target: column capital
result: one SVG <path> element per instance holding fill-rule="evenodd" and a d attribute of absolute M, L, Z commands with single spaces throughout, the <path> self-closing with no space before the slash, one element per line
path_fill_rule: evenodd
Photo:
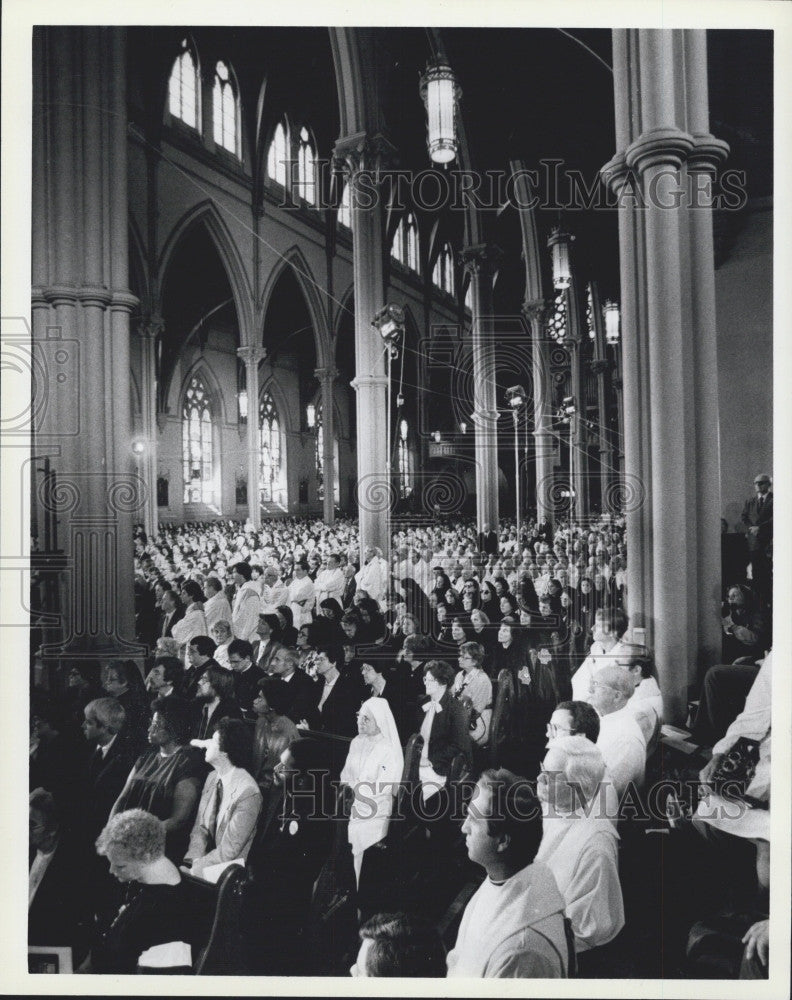
<path fill-rule="evenodd" d="M 356 390 L 363 388 L 386 388 L 389 383 L 387 376 L 379 376 L 372 375 L 368 376 L 357 376 L 350 382 L 350 386 Z"/>
<path fill-rule="evenodd" d="M 496 244 L 481 244 L 465 247 L 460 252 L 459 257 L 463 267 L 472 275 L 481 274 L 491 275 L 496 272 L 503 257 L 503 252 Z"/>
<path fill-rule="evenodd" d="M 156 314 L 152 314 L 141 319 L 137 328 L 138 332 L 142 339 L 147 340 L 153 340 L 163 332 L 165 326 L 163 317 Z"/>
<path fill-rule="evenodd" d="M 316 368 L 313 375 L 323 384 L 328 383 L 332 384 L 339 375 L 339 371 L 334 367 Z"/>
<path fill-rule="evenodd" d="M 728 156 L 730 148 L 728 143 L 715 137 L 708 133 L 700 134 L 693 135 L 695 145 L 688 158 L 688 171 L 716 173 L 719 166 Z"/>
<path fill-rule="evenodd" d="M 522 303 L 521 310 L 524 317 L 531 324 L 536 323 L 543 326 L 548 316 L 549 304 L 543 299 L 530 299 L 526 298 Z"/>
<path fill-rule="evenodd" d="M 379 175 L 382 170 L 395 164 L 397 158 L 398 150 L 382 132 L 371 134 L 365 131 L 338 138 L 333 150 L 333 159 L 350 178 L 363 170 Z"/>
<path fill-rule="evenodd" d="M 625 152 L 617 152 L 612 159 L 600 168 L 600 172 L 603 182 L 619 197 L 623 190 L 633 184 L 634 176 L 626 161 Z"/>
<path fill-rule="evenodd" d="M 253 346 L 244 346 L 237 349 L 237 356 L 242 359 L 247 366 L 257 365 L 261 361 L 267 356 L 267 352 L 263 347 Z"/>
<path fill-rule="evenodd" d="M 652 166 L 667 166 L 678 170 L 687 159 L 695 144 L 693 137 L 687 132 L 672 125 L 671 127 L 652 129 L 639 135 L 628 147 L 625 152 L 627 166 L 642 174 Z"/>

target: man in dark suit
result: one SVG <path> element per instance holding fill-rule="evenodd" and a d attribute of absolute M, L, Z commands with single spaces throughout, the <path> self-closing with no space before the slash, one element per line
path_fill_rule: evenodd
<path fill-rule="evenodd" d="M 223 718 L 241 719 L 241 712 L 238 704 L 234 697 L 234 673 L 215 665 L 204 670 L 198 681 L 198 691 L 196 699 L 201 705 L 201 712 L 193 732 L 197 739 L 210 739 L 216 730 L 218 722 Z"/>
<path fill-rule="evenodd" d="M 478 545 L 479 551 L 489 554 L 498 554 L 498 536 L 496 532 L 490 528 L 490 524 L 484 524 L 478 538 Z"/>
<path fill-rule="evenodd" d="M 194 699 L 197 694 L 199 680 L 204 670 L 212 666 L 220 668 L 220 664 L 213 658 L 216 647 L 214 640 L 207 636 L 196 636 L 187 644 L 187 656 L 189 667 L 185 672 L 182 681 L 181 695 L 186 699 Z"/>
<path fill-rule="evenodd" d="M 355 579 L 356 569 L 354 564 L 348 563 L 344 568 L 344 573 L 345 583 L 341 598 L 342 609 L 346 610 L 352 607 L 354 595 L 357 588 L 357 584 Z"/>
<path fill-rule="evenodd" d="M 403 685 L 399 683 L 398 676 L 388 668 L 386 664 L 373 658 L 361 664 L 361 675 L 364 682 L 370 689 L 372 695 L 384 698 L 387 702 L 392 712 L 401 743 L 405 745 L 412 731 L 412 717 L 415 713 L 409 710 L 405 689 Z"/>
<path fill-rule="evenodd" d="M 766 601 L 770 601 L 772 597 L 772 561 L 773 523 L 773 496 L 770 477 L 765 473 L 761 473 L 755 477 L 754 483 L 756 494 L 745 502 L 741 519 L 747 530 L 747 546 L 752 568 L 752 577 L 755 591 Z"/>
<path fill-rule="evenodd" d="M 235 700 L 243 712 L 252 712 L 253 701 L 257 698 L 259 681 L 263 679 L 265 675 L 253 662 L 253 648 L 247 640 L 236 639 L 231 642 L 228 648 L 230 666 L 233 674 Z"/>
<path fill-rule="evenodd" d="M 169 589 L 164 592 L 162 599 L 163 618 L 159 635 L 164 638 L 172 638 L 172 626 L 184 617 L 184 609 L 179 602 L 178 596 L 175 591 Z"/>
<path fill-rule="evenodd" d="M 107 822 L 110 812 L 124 785 L 134 762 L 134 755 L 128 743 L 118 737 L 126 718 L 124 709 L 116 699 L 107 697 L 94 700 L 85 707 L 82 729 L 87 741 L 95 748 L 86 766 L 86 803 L 84 817 L 87 843 L 92 845 Z"/>
<path fill-rule="evenodd" d="M 347 672 L 342 672 L 344 661 L 343 649 L 339 646 L 321 646 L 316 649 L 315 665 L 319 684 L 319 698 L 312 727 L 322 731 L 352 738 L 357 734 L 357 712 L 362 702 L 362 693 L 358 682 Z"/>
<path fill-rule="evenodd" d="M 280 633 L 280 623 L 276 615 L 260 613 L 256 631 L 259 638 L 257 643 L 253 644 L 253 661 L 262 674 L 270 673 L 271 663 L 276 651 L 283 646 L 277 637 Z M 229 657 L 231 654 L 231 647 L 229 647 Z"/>
<path fill-rule="evenodd" d="M 69 835 L 61 820 L 61 814 L 51 794 L 42 788 L 31 791 L 29 802 L 29 888 L 28 941 L 30 945 L 57 947 L 71 947 L 73 951 L 73 966 L 77 966 L 84 956 L 87 949 L 90 926 L 90 894 L 86 891 L 85 874 L 90 858 L 88 851 Z"/>
<path fill-rule="evenodd" d="M 271 663 L 272 674 L 281 678 L 288 687 L 288 706 L 285 713 L 293 722 L 309 721 L 314 715 L 321 692 L 317 684 L 303 670 L 298 668 L 299 654 L 294 650 L 282 646 L 275 654 Z"/>

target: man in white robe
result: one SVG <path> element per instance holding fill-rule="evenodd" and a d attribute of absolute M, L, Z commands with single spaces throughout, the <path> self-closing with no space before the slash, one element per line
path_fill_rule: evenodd
<path fill-rule="evenodd" d="M 294 566 L 294 577 L 288 588 L 287 600 L 293 614 L 293 626 L 298 630 L 305 624 L 309 624 L 313 619 L 313 611 L 315 596 L 314 583 L 308 574 L 308 562 L 300 559 Z"/>

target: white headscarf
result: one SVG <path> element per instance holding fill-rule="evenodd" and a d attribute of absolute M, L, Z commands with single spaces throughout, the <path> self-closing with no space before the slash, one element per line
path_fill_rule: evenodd
<path fill-rule="evenodd" d="M 373 718 L 380 732 L 372 739 L 385 739 L 403 769 L 403 751 L 395 722 L 390 706 L 386 700 L 381 697 L 375 696 L 368 699 L 362 704 L 360 712 L 368 712 Z M 355 738 L 368 741 L 370 737 L 360 736 Z"/>

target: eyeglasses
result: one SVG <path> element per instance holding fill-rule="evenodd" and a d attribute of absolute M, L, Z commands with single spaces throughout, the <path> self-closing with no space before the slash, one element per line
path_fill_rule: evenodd
<path fill-rule="evenodd" d="M 549 723 L 546 728 L 546 732 L 548 736 L 554 737 L 564 733 L 570 735 L 574 734 L 573 730 L 556 725 L 558 724 Z"/>

